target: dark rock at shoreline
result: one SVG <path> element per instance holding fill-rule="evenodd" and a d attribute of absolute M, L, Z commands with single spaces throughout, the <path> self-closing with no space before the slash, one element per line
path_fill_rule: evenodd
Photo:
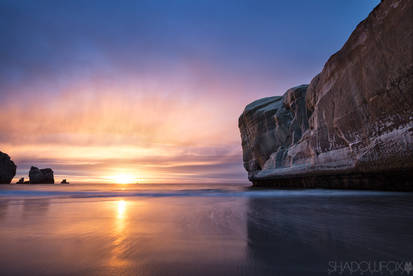
<path fill-rule="evenodd" d="M 68 183 L 66 179 L 63 179 L 61 182 L 61 184 L 69 184 L 69 181 Z"/>
<path fill-rule="evenodd" d="M 19 179 L 16 183 L 17 184 L 25 184 L 24 177 L 23 177 Z"/>
<path fill-rule="evenodd" d="M 280 187 L 310 187 L 413 190 L 413 21 L 410 16 L 413 12 L 413 1 L 392 1 L 384 0 L 370 14 L 367 19 L 359 24 L 341 50 L 329 58 L 320 74 L 313 78 L 308 87 L 302 86 L 288 90 L 282 97 L 272 97 L 259 100 L 248 105 L 239 119 L 239 125 L 242 141 L 244 166 L 248 172 L 249 178 L 255 185 L 266 185 Z"/>
<path fill-rule="evenodd" d="M 12 160 L 10 159 L 9 155 L 6 154 L 0 151 L 0 184 L 10 184 L 12 180 L 16 173 L 16 166 Z"/>
<path fill-rule="evenodd" d="M 29 172 L 29 179 L 30 184 L 54 184 L 54 177 L 53 170 L 49 168 L 42 169 L 32 166 Z"/>

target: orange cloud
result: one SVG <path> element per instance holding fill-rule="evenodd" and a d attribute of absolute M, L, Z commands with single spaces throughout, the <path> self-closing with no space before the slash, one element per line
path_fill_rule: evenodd
<path fill-rule="evenodd" d="M 83 90 L 69 91 L 47 98 L 41 96 L 37 98 L 30 97 L 16 105 L 16 101 L 3 102 L 0 112 L 0 146 L 2 150 L 9 153 L 16 162 L 19 168 L 17 176 L 27 175 L 28 166 L 41 164 L 55 168 L 56 175 L 83 181 L 107 181 L 117 175 L 130 175 L 147 182 L 204 181 L 226 181 L 222 168 L 227 166 L 221 161 L 228 157 L 238 156 L 237 162 L 241 165 L 237 122 L 238 108 L 230 102 L 224 104 L 215 98 L 197 97 L 190 99 L 178 95 L 170 96 L 153 93 L 143 94 L 121 90 L 88 91 L 85 87 Z M 233 172 L 228 171 L 231 179 L 235 179 Z M 217 164 L 214 170 L 209 169 Z"/>

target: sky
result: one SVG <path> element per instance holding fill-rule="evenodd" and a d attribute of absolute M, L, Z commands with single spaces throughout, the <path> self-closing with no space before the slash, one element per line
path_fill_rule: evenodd
<path fill-rule="evenodd" d="M 376 0 L 293 0 L 289 1 L 223 0 L 67 1 L 59 0 L 46 1 L 0 0 L 0 151 L 8 153 L 17 165 L 16 178 L 27 177 L 30 166 L 54 169 L 56 182 L 66 177 L 71 182 L 207 183 L 211 182 L 236 183 L 248 181 L 242 165 L 242 153 L 237 119 L 247 104 L 259 98 L 283 94 L 288 88 L 307 83 L 321 70 L 328 57 L 340 49 L 356 26 L 380 2 Z"/>

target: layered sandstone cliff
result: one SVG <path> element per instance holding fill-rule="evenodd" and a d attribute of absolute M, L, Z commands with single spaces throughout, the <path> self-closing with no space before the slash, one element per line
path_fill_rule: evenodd
<path fill-rule="evenodd" d="M 413 0 L 403 0 L 395 1 L 385 0 L 380 3 L 365 20 L 359 24 L 341 50 L 329 58 L 320 74 L 313 79 L 308 87 L 304 85 L 290 89 L 281 97 L 264 98 L 248 105 L 239 119 L 239 125 L 242 141 L 244 165 L 252 182 L 257 185 L 265 184 L 278 186 L 401 189 L 413 189 L 413 4 Z"/>

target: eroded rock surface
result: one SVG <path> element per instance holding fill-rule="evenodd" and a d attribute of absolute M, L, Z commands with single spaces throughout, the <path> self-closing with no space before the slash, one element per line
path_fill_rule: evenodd
<path fill-rule="evenodd" d="M 243 151 L 244 166 L 249 173 L 249 179 L 256 185 L 265 184 L 278 186 L 333 187 L 396 189 L 412 189 L 413 169 L 413 19 L 413 0 L 388 1 L 384 0 L 370 14 L 367 19 L 359 24 L 341 50 L 329 58 L 320 74 L 313 79 L 308 87 L 302 86 L 288 90 L 282 97 L 272 97 L 259 100 L 248 105 L 239 119 Z"/>
<path fill-rule="evenodd" d="M 308 85 L 303 85 L 288 90 L 283 97 L 276 96 L 258 100 L 248 105 L 239 119 L 239 126 L 241 132 L 243 151 L 244 166 L 251 177 L 260 171 L 265 168 L 278 167 L 285 166 L 285 155 L 288 149 L 291 145 L 299 140 L 304 132 L 308 127 L 308 122 L 307 115 L 305 111 L 305 93 Z"/>
<path fill-rule="evenodd" d="M 53 170 L 49 168 L 42 169 L 32 166 L 29 172 L 29 179 L 30 184 L 54 184 L 54 177 Z"/>
<path fill-rule="evenodd" d="M 11 180 L 12 180 L 16 173 L 16 166 L 14 163 L 6 153 L 0 152 L 0 184 L 10 184 Z"/>

